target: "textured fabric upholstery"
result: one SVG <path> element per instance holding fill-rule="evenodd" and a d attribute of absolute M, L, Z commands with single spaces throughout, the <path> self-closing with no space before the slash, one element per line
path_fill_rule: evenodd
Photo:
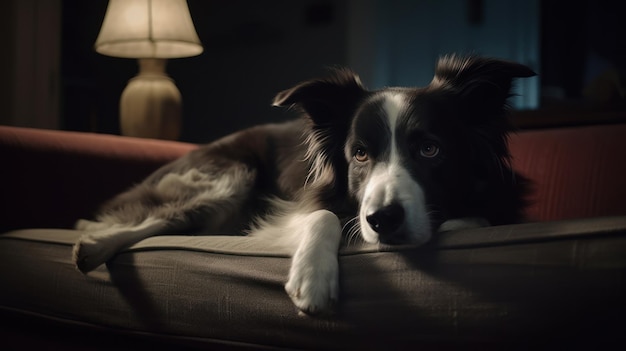
<path fill-rule="evenodd" d="M 283 289 L 287 276 L 289 259 L 285 254 L 252 238 L 215 236 L 169 236 L 153 237 L 135 245 L 86 277 L 75 269 L 70 260 L 71 246 L 80 233 L 72 230 L 31 229 L 0 234 L 0 309 L 34 313 L 65 322 L 79 321 L 86 327 L 149 333 L 161 337 L 191 339 L 202 345 L 238 343 L 260 347 L 335 349 L 464 343 L 508 345 L 520 342 L 555 342 L 600 332 L 615 337 L 616 327 L 624 325 L 623 281 L 618 278 L 626 270 L 626 216 L 588 220 L 537 223 L 486 228 L 441 234 L 430 246 L 418 248 L 408 246 L 383 249 L 368 245 L 346 247 L 341 254 L 341 300 L 336 315 L 328 317 L 300 317 Z"/>
<path fill-rule="evenodd" d="M 441 233 L 427 247 L 399 247 L 349 246 L 340 252 L 340 301 L 335 316 L 301 317 L 283 290 L 290 262 L 285 253 L 246 237 L 172 235 L 149 238 L 120 253 L 109 263 L 84 277 L 71 263 L 71 248 L 80 232 L 69 229 L 77 218 L 89 218 L 100 203 L 142 179 L 158 167 L 196 147 L 191 144 L 92 134 L 0 127 L 0 154 L 4 166 L 0 173 L 0 349 L 124 349 L 153 348 L 180 349 L 181 345 L 215 349 L 275 348 L 280 349 L 443 349 L 447 348 L 506 349 L 515 346 L 570 348 L 575 346 L 602 347 L 603 343 L 623 342 L 626 287 L 626 124 L 527 131 L 511 136 L 512 165 L 536 184 L 528 214 L 531 223 Z"/>

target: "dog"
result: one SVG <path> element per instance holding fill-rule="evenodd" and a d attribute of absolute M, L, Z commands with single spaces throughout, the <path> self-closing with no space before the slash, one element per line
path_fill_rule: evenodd
<path fill-rule="evenodd" d="M 79 219 L 75 228 L 85 231 L 73 248 L 73 259 L 78 269 L 85 273 L 112 259 L 117 252 L 148 237 L 168 233 L 243 233 L 260 238 L 289 251 L 292 259 L 285 290 L 299 310 L 307 314 L 330 313 L 338 298 L 338 251 L 342 240 L 360 238 L 367 243 L 420 245 L 426 243 L 434 232 L 517 222 L 521 220 L 528 185 L 526 180 L 511 169 L 506 137 L 512 128 L 506 117 L 513 79 L 536 75 L 531 69 L 521 64 L 486 57 L 449 55 L 439 58 L 431 84 L 418 88 L 392 87 L 374 91 L 366 90 L 355 73 L 347 69 L 337 69 L 328 77 L 303 82 L 277 94 L 272 105 L 297 108 L 302 118 L 279 124 L 261 125 L 240 131 L 203 146 L 160 168 L 140 183 L 106 203 L 93 221 Z"/>

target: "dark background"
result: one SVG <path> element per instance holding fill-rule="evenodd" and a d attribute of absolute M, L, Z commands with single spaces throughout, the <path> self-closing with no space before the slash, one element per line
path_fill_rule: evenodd
<path fill-rule="evenodd" d="M 282 120 L 292 115 L 269 105 L 274 95 L 300 81 L 324 74 L 327 67 L 359 64 L 361 59 L 365 62 L 380 62 L 367 57 L 355 57 L 354 44 L 348 41 L 354 37 L 351 11 L 358 11 L 360 2 L 339 0 L 189 0 L 188 5 L 205 52 L 196 57 L 170 60 L 167 69 L 183 95 L 183 127 L 181 141 L 205 142 L 237 129 L 261 122 Z M 626 60 L 625 19 L 617 1 L 565 0 L 537 1 L 538 7 L 529 20 L 539 33 L 536 43 L 531 43 L 538 53 L 538 62 L 524 62 L 540 73 L 538 80 L 539 102 L 530 108 L 539 110 L 556 106 L 588 106 L 590 102 L 583 89 L 608 69 L 623 70 Z M 137 60 L 108 57 L 98 54 L 92 49 L 107 7 L 107 0 L 62 0 L 61 98 L 60 129 L 119 134 L 118 109 L 119 97 L 127 82 L 137 71 Z M 451 31 L 460 28 L 478 28 L 489 21 L 489 16 L 506 16 L 501 12 L 493 14 L 489 7 L 503 2 L 472 0 L 447 1 L 458 5 L 463 14 L 459 21 L 446 23 L 445 8 L 437 12 L 441 19 L 437 27 L 427 26 L 418 17 L 405 19 L 401 29 L 403 33 L 415 33 L 445 41 L 447 27 Z M 397 35 L 383 36 L 387 27 L 395 25 L 395 18 L 372 21 L 369 33 L 365 30 L 359 39 L 365 43 L 373 42 L 375 47 L 398 46 L 392 59 L 400 57 L 405 47 L 415 50 L 433 43 L 403 43 Z M 610 95 L 598 103 L 621 109 L 623 98 Z M 374 12 L 387 10 L 385 3 L 411 3 L 396 0 L 390 2 L 376 1 Z M 406 83 L 400 79 L 390 79 L 379 84 Z M 432 66 L 418 67 L 432 76 Z M 501 39 L 481 37 L 484 42 Z M 507 23 L 505 19 L 500 21 L 505 32 Z M 505 44 L 515 44 L 513 40 L 505 39 Z M 415 79 L 415 85 L 425 84 Z"/>

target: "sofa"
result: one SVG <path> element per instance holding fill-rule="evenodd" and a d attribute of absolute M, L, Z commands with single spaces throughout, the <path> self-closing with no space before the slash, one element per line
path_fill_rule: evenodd
<path fill-rule="evenodd" d="M 514 168 L 534 182 L 525 223 L 440 233 L 422 248 L 406 245 L 391 247 L 354 243 L 340 249 L 340 301 L 333 315 L 309 316 L 299 314 L 284 291 L 290 259 L 287 254 L 248 237 L 171 235 L 149 238 L 121 252 L 113 260 L 85 276 L 71 263 L 72 245 L 82 233 L 71 228 L 78 218 L 90 218 L 100 203 L 137 182 L 163 164 L 197 147 L 193 144 L 86 133 L 0 126 L 0 152 L 3 162 L 0 178 L 0 349 L 126 350 L 145 349 L 344 349 L 349 350 L 372 349 L 569 349 L 623 345 L 626 339 L 626 123 L 519 131 L 509 138 Z"/>

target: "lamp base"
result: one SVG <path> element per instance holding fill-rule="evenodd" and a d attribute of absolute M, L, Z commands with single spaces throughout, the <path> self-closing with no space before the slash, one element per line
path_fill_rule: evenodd
<path fill-rule="evenodd" d="M 166 59 L 139 59 L 139 74 L 131 79 L 122 93 L 120 103 L 120 122 L 122 134 L 127 136 L 176 140 L 180 134 L 182 114 L 182 100 L 181 95 L 173 80 L 165 73 Z"/>

